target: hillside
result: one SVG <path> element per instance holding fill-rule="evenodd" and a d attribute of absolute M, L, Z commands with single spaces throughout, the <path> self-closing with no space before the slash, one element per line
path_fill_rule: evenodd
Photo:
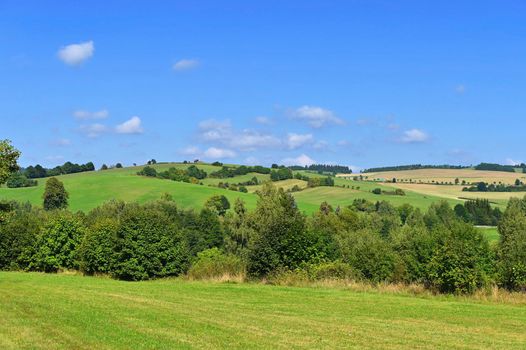
<path fill-rule="evenodd" d="M 524 328 L 526 317 L 522 306 L 500 302 L 484 302 L 448 296 L 436 297 L 414 297 L 402 292 L 355 291 L 337 288 L 303 288 L 248 284 L 193 282 L 175 279 L 130 283 L 101 278 L 31 273 L 1 272 L 0 277 L 0 348 L 5 349 L 83 349 L 222 348 L 238 349 L 255 348 L 300 348 L 331 349 L 342 348 L 438 349 L 467 348 L 522 349 L 526 339 Z"/>
<path fill-rule="evenodd" d="M 494 204 L 504 208 L 510 197 L 523 197 L 526 192 L 466 192 L 461 190 L 468 185 L 462 185 L 463 181 L 467 184 L 472 184 L 480 182 L 493 183 L 501 183 L 509 185 L 514 184 L 517 179 L 526 183 L 526 174 L 518 173 L 495 171 L 488 171 L 469 169 L 418 169 L 416 170 L 388 171 L 384 172 L 368 173 L 350 176 L 346 174 L 342 174 L 336 175 L 342 179 L 346 179 L 361 175 L 363 179 L 371 183 L 388 183 L 389 186 L 399 188 L 405 191 L 412 191 L 424 195 L 442 198 L 448 200 L 460 200 L 482 198 L 490 200 Z M 396 183 L 392 183 L 392 179 L 396 179 Z M 459 184 L 455 185 L 457 178 Z"/>
<path fill-rule="evenodd" d="M 269 175 L 251 173 L 226 179 L 206 178 L 202 180 L 203 185 L 186 183 L 139 176 L 135 174 L 144 167 L 140 166 L 64 175 L 58 177 L 64 184 L 70 195 L 70 209 L 74 211 L 80 210 L 88 211 L 111 199 L 117 199 L 130 202 L 135 201 L 140 203 L 159 198 L 164 193 L 169 193 L 180 206 L 186 208 L 200 208 L 209 197 L 218 194 L 224 194 L 232 204 L 237 198 L 241 198 L 246 204 L 248 208 L 254 208 L 258 197 L 253 193 L 260 187 L 256 186 L 247 186 L 249 193 L 244 193 L 216 187 L 221 182 L 228 182 L 232 184 L 247 181 L 255 176 L 260 181 L 270 181 Z M 370 192 L 375 188 L 380 188 L 387 191 L 395 190 L 393 186 L 363 181 L 355 181 L 342 178 L 336 178 L 335 187 L 323 187 L 309 188 L 293 194 L 297 200 L 299 208 L 307 213 L 313 213 L 324 200 L 334 206 L 351 204 L 355 199 L 367 199 L 372 201 L 385 200 L 397 205 L 408 203 L 423 209 L 441 198 L 432 194 L 422 193 L 409 189 L 405 196 L 385 195 L 376 195 Z M 38 186 L 27 188 L 0 188 L 0 199 L 7 199 L 41 205 L 46 178 L 38 179 Z M 292 179 L 274 182 L 275 184 L 287 190 L 297 185 L 301 188 L 306 188 L 306 181 Z M 166 170 L 172 167 L 183 169 L 188 168 L 189 164 L 177 163 L 165 163 L 152 166 L 159 171 Z M 209 173 L 220 169 L 220 167 L 199 163 L 197 167 Z M 311 177 L 317 177 L 322 176 L 315 173 L 303 171 L 298 172 Z M 452 204 L 461 202 L 453 198 L 445 198 Z"/>

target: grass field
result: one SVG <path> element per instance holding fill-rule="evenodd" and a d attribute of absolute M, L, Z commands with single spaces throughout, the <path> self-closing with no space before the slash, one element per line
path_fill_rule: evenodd
<path fill-rule="evenodd" d="M 246 181 L 255 176 L 262 181 L 269 180 L 269 175 L 253 174 L 248 174 L 227 179 L 203 179 L 203 185 L 198 185 L 138 176 L 136 174 L 143 166 L 120 169 L 115 169 L 66 175 L 58 177 L 64 184 L 70 195 L 70 209 L 74 211 L 80 210 L 87 211 L 111 199 L 118 199 L 130 202 L 136 201 L 140 203 L 159 198 L 164 193 L 170 193 L 181 207 L 188 208 L 200 208 L 207 199 L 213 195 L 224 194 L 232 204 L 237 197 L 244 200 L 248 208 L 254 208 L 258 198 L 253 192 L 261 186 L 248 186 L 249 193 L 236 192 L 215 187 L 219 182 L 237 183 Z M 385 200 L 397 205 L 409 203 L 424 210 L 432 203 L 445 198 L 453 205 L 462 201 L 429 193 L 419 193 L 415 191 L 406 191 L 407 196 L 381 195 L 375 195 L 371 193 L 371 189 L 379 187 L 392 192 L 393 186 L 365 181 L 354 181 L 341 178 L 337 178 L 335 182 L 337 187 L 329 188 L 325 187 L 311 188 L 294 194 L 300 209 L 308 214 L 318 209 L 321 202 L 326 201 L 335 206 L 343 206 L 351 204 L 354 199 L 363 198 L 373 201 Z M 41 205 L 43 192 L 46 179 L 39 179 L 38 187 L 10 189 L 4 187 L 0 188 L 0 199 L 10 199 L 24 202 L 28 201 L 35 205 Z M 278 186 L 288 189 L 296 185 L 302 188 L 306 187 L 306 181 L 292 179 L 274 183 Z M 165 170 L 171 167 L 186 168 L 189 164 L 175 163 L 166 163 L 153 166 L 159 171 Z M 209 173 L 221 168 L 199 163 L 198 167 L 203 169 Z M 309 176 L 320 176 L 310 172 L 303 172 Z"/>
<path fill-rule="evenodd" d="M 364 173 L 363 176 L 367 176 L 367 180 L 390 180 L 395 177 L 398 180 L 409 180 L 427 182 L 433 181 L 438 182 L 454 182 L 457 177 L 460 182 L 465 181 L 469 183 L 484 182 L 491 183 L 499 181 L 506 184 L 513 184 L 517 178 L 526 182 L 526 174 L 520 173 L 493 171 L 485 171 L 470 169 L 418 169 L 416 170 L 390 171 L 371 173 Z"/>
<path fill-rule="evenodd" d="M 305 288 L 247 284 L 192 282 L 173 279 L 131 283 L 100 278 L 65 275 L 49 275 L 33 273 L 1 272 L 0 277 L 0 349 L 145 349 L 278 348 L 347 349 L 352 348 L 417 349 L 523 349 L 526 342 L 526 316 L 524 305 L 477 301 L 464 298 L 441 296 L 416 297 L 406 294 L 352 291 L 339 288 Z"/>

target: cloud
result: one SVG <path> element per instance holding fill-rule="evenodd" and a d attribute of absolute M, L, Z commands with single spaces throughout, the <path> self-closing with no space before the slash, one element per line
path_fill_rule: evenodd
<path fill-rule="evenodd" d="M 82 63 L 88 59 L 93 56 L 94 50 L 94 41 L 88 41 L 83 43 L 73 44 L 65 46 L 60 49 L 57 54 L 60 60 L 69 65 L 78 65 Z"/>
<path fill-rule="evenodd" d="M 244 163 L 248 165 L 256 165 L 260 162 L 259 161 L 256 157 L 250 156 L 245 159 Z"/>
<path fill-rule="evenodd" d="M 255 118 L 256 123 L 263 125 L 272 125 L 273 123 L 273 121 L 269 118 L 264 116 L 260 116 Z"/>
<path fill-rule="evenodd" d="M 406 130 L 403 137 L 401 138 L 401 142 L 406 143 L 421 143 L 425 142 L 429 139 L 429 135 L 423 131 L 419 129 L 409 129 L 411 130 Z"/>
<path fill-rule="evenodd" d="M 523 163 L 523 161 L 510 158 L 507 158 L 505 162 L 506 162 L 507 165 L 518 165 Z"/>
<path fill-rule="evenodd" d="M 97 123 L 93 123 L 95 124 L 82 125 L 80 126 L 79 131 L 87 136 L 87 137 L 92 138 L 96 138 L 100 136 L 100 135 L 109 131 L 109 130 L 105 125 Z"/>
<path fill-rule="evenodd" d="M 213 147 L 209 147 L 203 154 L 203 157 L 213 159 L 215 159 L 232 158 L 236 156 L 236 153 L 232 150 Z"/>
<path fill-rule="evenodd" d="M 73 112 L 73 116 L 78 120 L 96 120 L 105 119 L 109 116 L 109 112 L 106 109 L 98 111 L 92 112 L 84 110 L 77 110 Z"/>
<path fill-rule="evenodd" d="M 198 147 L 194 146 L 189 146 L 179 151 L 180 154 L 190 156 L 197 156 L 201 154 L 201 151 Z"/>
<path fill-rule="evenodd" d="M 315 128 L 319 128 L 327 124 L 334 124 L 343 125 L 344 121 L 334 115 L 332 111 L 318 107 L 305 105 L 295 110 L 292 114 L 293 118 L 307 122 L 311 127 Z"/>
<path fill-rule="evenodd" d="M 141 120 L 138 116 L 133 116 L 132 118 L 128 120 L 121 124 L 117 125 L 115 129 L 117 133 L 122 134 L 139 134 L 143 133 L 143 129 L 141 125 Z"/>
<path fill-rule="evenodd" d="M 60 162 L 64 161 L 64 157 L 61 155 L 51 155 L 53 156 L 48 156 L 44 158 L 47 160 L 53 162 Z"/>
<path fill-rule="evenodd" d="M 229 148 L 233 148 L 244 151 L 252 151 L 260 148 L 281 146 L 281 140 L 272 135 L 258 132 L 258 131 L 247 129 L 240 131 L 233 129 L 229 121 L 206 120 L 199 124 L 199 136 L 204 142 L 220 144 Z"/>
<path fill-rule="evenodd" d="M 312 146 L 314 149 L 319 151 L 326 150 L 329 148 L 329 143 L 327 141 L 321 140 L 313 144 L 313 146 Z"/>
<path fill-rule="evenodd" d="M 316 163 L 313 159 L 308 156 L 304 154 L 301 154 L 301 155 L 295 158 L 286 158 L 281 161 L 284 165 L 290 166 L 295 165 L 303 166 L 307 166 Z"/>
<path fill-rule="evenodd" d="M 182 59 L 178 61 L 172 67 L 174 71 L 185 71 L 193 69 L 199 66 L 200 64 L 199 60 L 193 59 Z"/>
<path fill-rule="evenodd" d="M 289 133 L 287 136 L 286 141 L 287 147 L 292 150 L 303 146 L 306 144 L 312 143 L 314 139 L 312 134 L 303 134 Z"/>
<path fill-rule="evenodd" d="M 53 140 L 51 143 L 52 146 L 63 147 L 69 146 L 71 145 L 71 141 L 68 139 L 63 138 L 61 139 Z"/>
<path fill-rule="evenodd" d="M 466 90 L 466 87 L 462 84 L 460 84 L 455 87 L 455 92 L 458 94 L 464 94 Z"/>

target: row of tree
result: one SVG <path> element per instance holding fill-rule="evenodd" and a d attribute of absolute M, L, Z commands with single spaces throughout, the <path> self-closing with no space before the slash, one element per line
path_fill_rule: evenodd
<path fill-rule="evenodd" d="M 414 170 L 423 169 L 461 169 L 468 168 L 471 166 L 451 165 L 446 164 L 442 165 L 430 165 L 414 164 L 409 165 L 389 166 L 383 167 L 379 167 L 364 169 L 360 172 L 365 173 L 377 172 L 394 171 Z"/>
<path fill-rule="evenodd" d="M 38 164 L 35 166 L 29 166 L 21 170 L 21 173 L 29 179 L 50 177 L 55 176 L 90 171 L 94 171 L 95 167 L 93 163 L 89 162 L 85 164 L 78 164 L 67 161 L 62 165 L 49 169 L 45 168 Z"/>
<path fill-rule="evenodd" d="M 315 171 L 321 173 L 330 173 L 334 175 L 339 173 L 346 174 L 350 174 L 352 173 L 352 169 L 348 166 L 337 165 L 323 164 L 310 164 L 312 165 L 300 166 L 291 166 L 290 169 L 295 170 L 302 170 Z"/>
<path fill-rule="evenodd" d="M 462 191 L 473 192 L 522 192 L 526 191 L 526 186 L 521 180 L 517 179 L 514 185 L 509 185 L 501 183 L 495 184 L 496 183 L 489 184 L 485 182 L 480 182 L 475 185 L 463 188 Z"/>
<path fill-rule="evenodd" d="M 218 259 L 233 261 L 247 271 L 252 278 L 270 277 L 278 274 L 303 271 L 315 271 L 325 278 L 351 278 L 375 283 L 384 282 L 419 283 L 433 290 L 446 293 L 471 293 L 477 289 L 496 284 L 511 290 L 526 290 L 526 199 L 511 199 L 499 223 L 500 243 L 492 247 L 479 230 L 456 215 L 446 202 L 433 204 L 425 213 L 407 204 L 397 208 L 386 202 L 374 203 L 359 199 L 347 208 L 334 208 L 324 202 L 316 213 L 309 217 L 301 213 L 291 195 L 267 182 L 258 193 L 259 199 L 255 210 L 249 212 L 239 199 L 230 212 L 228 200 L 221 196 L 212 197 L 200 211 L 181 210 L 170 196 L 142 205 L 111 201 L 87 213 L 71 213 L 65 210 L 42 210 L 26 204 L 4 203 L 0 205 L 0 268 L 52 272 L 64 269 L 77 269 L 87 274 L 104 273 L 123 280 L 140 280 L 185 274 L 194 267 Z"/>

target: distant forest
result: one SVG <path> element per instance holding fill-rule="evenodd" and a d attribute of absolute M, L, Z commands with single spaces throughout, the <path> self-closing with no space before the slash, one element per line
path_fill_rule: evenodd
<path fill-rule="evenodd" d="M 472 166 L 450 165 L 445 164 L 443 165 L 431 165 L 413 164 L 411 165 L 403 165 L 397 166 L 379 167 L 366 169 L 362 170 L 362 173 L 382 172 L 387 171 L 401 171 L 406 170 L 429 169 L 463 169 L 472 168 Z M 522 163 L 517 165 L 502 165 L 494 163 L 481 163 L 473 167 L 476 170 L 494 171 L 515 172 L 517 168 L 521 168 L 523 173 L 526 173 L 526 164 Z"/>
<path fill-rule="evenodd" d="M 334 173 L 332 174 L 340 173 L 351 174 L 352 172 L 351 168 L 348 166 L 337 165 L 319 164 L 311 164 L 313 165 L 305 166 L 294 166 L 288 167 L 292 170 L 305 170 L 321 172 L 326 173 Z"/>
<path fill-rule="evenodd" d="M 54 167 L 55 168 L 49 169 L 45 168 L 38 164 L 35 166 L 30 166 L 21 170 L 22 175 L 26 176 L 26 177 L 31 179 L 48 177 L 61 175 L 95 170 L 94 164 L 91 162 L 84 164 L 79 164 L 67 162 L 62 165 Z"/>

